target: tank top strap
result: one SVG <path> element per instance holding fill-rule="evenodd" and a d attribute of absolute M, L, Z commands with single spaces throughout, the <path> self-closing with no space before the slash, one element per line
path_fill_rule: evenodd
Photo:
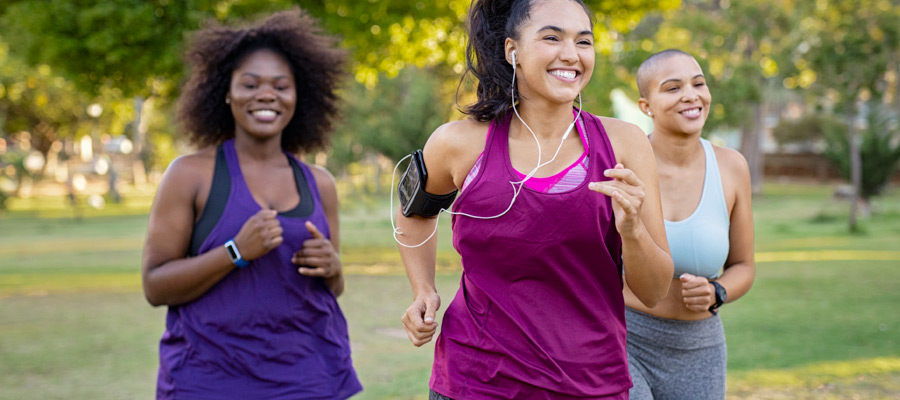
<path fill-rule="evenodd" d="M 511 120 L 513 113 L 508 111 L 505 116 L 492 120 L 487 135 L 485 147 L 482 156 L 482 170 L 489 169 L 493 169 L 499 171 L 506 170 L 504 153 L 508 150 L 508 137 Z"/>
<path fill-rule="evenodd" d="M 589 157 L 592 157 L 591 163 L 598 168 L 594 170 L 602 174 L 605 169 L 613 168 L 617 162 L 613 147 L 602 123 L 598 117 L 586 112 L 582 112 L 582 122 L 588 142 L 591 144 L 589 150 Z"/>
<path fill-rule="evenodd" d="M 243 182 L 243 178 L 242 173 L 240 169 L 239 161 L 234 144 L 234 139 L 229 139 L 223 143 L 224 150 L 229 173 L 230 177 L 231 177 L 233 182 L 236 180 Z"/>
<path fill-rule="evenodd" d="M 705 176 L 701 201 L 705 200 L 711 203 L 705 206 L 708 210 L 717 212 L 720 210 L 727 219 L 728 217 L 727 205 L 724 198 L 724 193 L 720 171 L 718 165 L 714 147 L 707 139 L 699 138 L 702 144 L 704 149 L 706 163 L 705 170 Z"/>

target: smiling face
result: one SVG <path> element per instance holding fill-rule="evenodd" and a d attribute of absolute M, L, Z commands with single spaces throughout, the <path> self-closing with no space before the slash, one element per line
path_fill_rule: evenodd
<path fill-rule="evenodd" d="M 508 59 L 512 50 L 516 50 L 516 76 L 518 90 L 524 101 L 545 101 L 553 103 L 571 103 L 588 83 L 593 71 L 595 56 L 593 45 L 594 38 L 590 19 L 582 6 L 576 2 L 569 0 L 536 1 L 530 11 L 530 19 L 519 28 L 518 39 L 506 39 L 506 51 Z"/>
<path fill-rule="evenodd" d="M 698 134 L 702 129 L 708 116 L 711 100 L 711 96 L 700 66 L 692 57 L 680 53 L 659 61 L 655 67 L 647 83 L 646 96 L 640 100 L 640 105 L 643 111 L 652 117 L 654 121 L 654 131 L 689 134 Z"/>
<path fill-rule="evenodd" d="M 230 88 L 226 98 L 230 103 L 231 110 L 235 120 L 235 135 L 245 134 L 257 137 L 268 137 L 280 135 L 294 115 L 297 93 L 293 74 L 289 65 L 285 58 L 275 51 L 267 49 L 260 49 L 248 54 L 232 73 Z"/>

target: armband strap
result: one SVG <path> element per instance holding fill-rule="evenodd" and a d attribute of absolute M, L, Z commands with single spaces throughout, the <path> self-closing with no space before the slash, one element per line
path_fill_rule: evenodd
<path fill-rule="evenodd" d="M 457 190 L 445 195 L 434 195 L 423 190 L 422 193 L 423 198 L 422 200 L 422 204 L 418 210 L 414 210 L 413 214 L 419 215 L 425 217 L 432 217 L 438 215 L 442 209 L 448 209 L 453 203 L 458 192 Z"/>

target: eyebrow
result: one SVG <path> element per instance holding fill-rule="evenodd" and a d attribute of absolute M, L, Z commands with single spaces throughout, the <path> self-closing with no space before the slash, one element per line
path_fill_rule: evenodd
<path fill-rule="evenodd" d="M 681 80 L 676 78 L 671 78 L 673 79 L 664 80 L 666 81 L 661 82 L 659 86 L 662 86 L 669 82 L 681 82 Z M 695 79 L 700 78 L 704 78 L 706 77 L 702 74 L 698 74 L 691 78 L 692 80 Z"/>
<path fill-rule="evenodd" d="M 541 28 L 536 31 L 539 32 L 546 30 L 549 30 L 560 33 L 565 33 L 565 29 L 555 26 L 549 25 Z M 579 37 L 581 35 L 589 35 L 593 36 L 593 32 L 590 30 L 583 30 L 578 33 Z"/>
<path fill-rule="evenodd" d="M 260 75 L 248 72 L 245 72 L 240 75 L 242 76 L 249 76 L 257 79 L 263 77 Z M 287 75 L 277 75 L 279 76 L 274 76 L 273 79 L 277 79 L 288 78 L 290 77 Z"/>

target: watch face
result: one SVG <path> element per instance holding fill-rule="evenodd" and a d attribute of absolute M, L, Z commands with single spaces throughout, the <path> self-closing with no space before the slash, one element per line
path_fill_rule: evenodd
<path fill-rule="evenodd" d="M 235 260 L 239 257 L 238 256 L 235 251 L 234 246 L 233 244 L 229 243 L 229 245 L 225 246 L 225 247 L 228 252 L 229 256 L 231 260 Z"/>

